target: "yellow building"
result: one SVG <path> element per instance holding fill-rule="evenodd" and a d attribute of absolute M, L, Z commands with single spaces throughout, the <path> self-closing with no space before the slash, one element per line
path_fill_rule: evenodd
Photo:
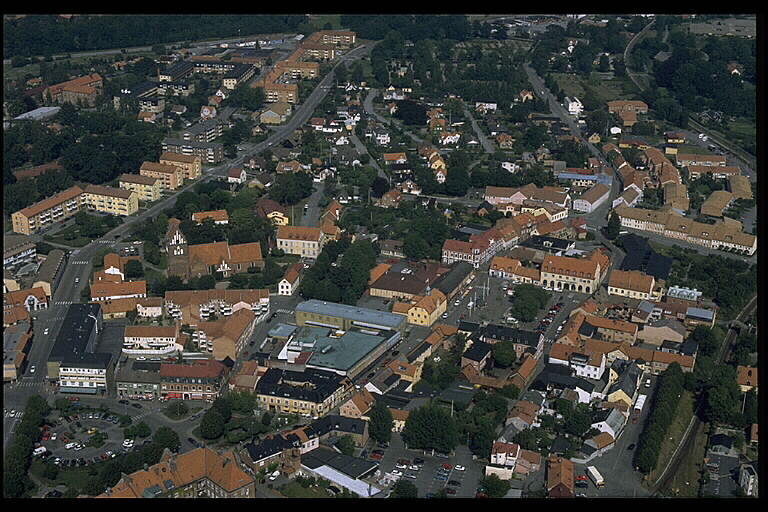
<path fill-rule="evenodd" d="M 326 242 L 326 238 L 319 227 L 283 226 L 279 226 L 277 232 L 277 246 L 287 254 L 295 254 L 304 257 L 316 259 Z"/>
<path fill-rule="evenodd" d="M 74 186 L 16 212 L 11 215 L 13 232 L 29 235 L 63 220 L 73 215 L 85 207 L 85 197 L 82 189 L 77 186 Z"/>
<path fill-rule="evenodd" d="M 447 299 L 443 293 L 438 290 L 434 290 L 428 289 L 426 295 L 413 296 L 410 303 L 396 302 L 393 306 L 392 313 L 399 314 L 406 316 L 408 324 L 423 326 L 429 327 L 434 324 L 447 309 Z"/>
<path fill-rule="evenodd" d="M 133 174 L 122 174 L 118 180 L 120 189 L 134 191 L 139 194 L 139 200 L 144 201 L 155 201 L 160 199 L 161 191 L 161 180 L 157 178 Z"/>
<path fill-rule="evenodd" d="M 174 190 L 179 186 L 183 184 L 184 174 L 184 170 L 180 167 L 153 162 L 144 161 L 140 169 L 140 175 L 161 179 L 161 190 Z"/>
<path fill-rule="evenodd" d="M 86 206 L 91 210 L 109 214 L 126 216 L 131 215 L 137 212 L 139 208 L 139 195 L 137 192 L 116 188 L 93 185 L 89 185 L 84 192 Z"/>
<path fill-rule="evenodd" d="M 186 155 L 178 153 L 164 152 L 160 156 L 159 163 L 165 165 L 169 165 L 182 168 L 185 179 L 197 179 L 202 173 L 202 158 L 198 155 Z"/>

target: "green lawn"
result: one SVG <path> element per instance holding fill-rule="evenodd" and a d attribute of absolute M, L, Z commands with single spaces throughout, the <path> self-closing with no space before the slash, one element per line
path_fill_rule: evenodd
<path fill-rule="evenodd" d="M 702 462 L 706 454 L 707 435 L 701 423 L 695 437 L 693 449 L 685 458 L 670 482 L 669 487 L 660 490 L 667 496 L 686 497 L 694 498 L 698 497 L 700 472 Z"/>
<path fill-rule="evenodd" d="M 678 154 L 710 154 L 711 152 L 705 148 L 695 145 L 683 144 L 678 146 Z"/>
<path fill-rule="evenodd" d="M 293 481 L 280 488 L 280 491 L 284 496 L 292 498 L 330 498 L 328 492 L 324 489 L 318 486 L 317 487 L 305 488 L 296 482 Z"/>
<path fill-rule="evenodd" d="M 678 446 L 688 426 L 693 415 L 694 401 L 694 397 L 689 391 L 684 391 L 678 406 L 675 419 L 669 429 L 660 449 L 657 466 L 648 476 L 646 482 L 654 483 L 659 477 L 664 470 L 667 463 Z"/>
<path fill-rule="evenodd" d="M 57 478 L 53 481 L 47 479 L 42 475 L 46 464 L 39 459 L 35 458 L 32 462 L 30 469 L 33 475 L 42 481 L 52 485 L 65 485 L 70 488 L 74 488 L 82 490 L 93 477 L 88 474 L 88 468 L 79 467 L 74 469 L 66 468 L 60 468 Z M 101 463 L 96 465 L 97 470 L 101 470 Z"/>

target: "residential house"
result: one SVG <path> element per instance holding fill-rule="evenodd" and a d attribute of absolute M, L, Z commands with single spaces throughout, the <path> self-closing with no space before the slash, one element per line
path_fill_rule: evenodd
<path fill-rule="evenodd" d="M 401 197 L 401 192 L 396 188 L 394 188 L 383 194 L 381 198 L 377 202 L 379 207 L 386 208 L 396 208 L 399 204 Z"/>
<path fill-rule="evenodd" d="M 288 209 L 275 201 L 264 197 L 257 200 L 254 206 L 254 210 L 259 216 L 270 220 L 275 226 L 285 226 L 289 224 Z"/>
<path fill-rule="evenodd" d="M 757 393 L 758 383 L 758 367 L 744 366 L 740 365 L 737 366 L 736 381 L 739 386 L 742 393 L 745 393 L 751 390 L 755 390 Z"/>
<path fill-rule="evenodd" d="M 233 167 L 228 170 L 227 177 L 227 182 L 233 184 L 244 184 L 247 179 L 246 173 L 244 168 L 237 167 Z"/>
<path fill-rule="evenodd" d="M 610 194 L 610 188 L 603 184 L 597 184 L 579 197 L 573 201 L 573 209 L 579 211 L 587 213 L 591 213 L 603 203 L 607 200 Z"/>
<path fill-rule="evenodd" d="M 479 373 L 484 369 L 491 357 L 491 345 L 480 341 L 475 341 L 462 355 L 460 365 L 463 368 L 468 365 L 473 367 L 473 369 Z"/>
<path fill-rule="evenodd" d="M 291 296 L 295 294 L 300 283 L 300 274 L 303 267 L 301 263 L 295 263 L 288 266 L 284 276 L 278 284 L 278 295 Z"/>
<path fill-rule="evenodd" d="M 375 399 L 367 389 L 363 388 L 356 392 L 344 403 L 340 406 L 339 414 L 344 417 L 359 419 L 364 417 L 368 413 L 375 403 Z"/>
<path fill-rule="evenodd" d="M 547 496 L 551 498 L 570 498 L 574 497 L 574 467 L 573 462 L 558 456 L 550 455 L 547 459 L 547 477 L 546 484 Z"/>
<path fill-rule="evenodd" d="M 213 220 L 214 224 L 221 225 L 228 225 L 229 221 L 227 210 L 214 210 L 210 211 L 207 211 L 191 213 L 192 221 L 199 225 L 203 223 L 204 220 L 209 219 Z"/>
<path fill-rule="evenodd" d="M 608 283 L 608 294 L 644 300 L 660 300 L 662 294 L 660 290 L 656 290 L 656 282 L 653 276 L 640 271 L 625 271 L 614 269 L 611 273 Z"/>

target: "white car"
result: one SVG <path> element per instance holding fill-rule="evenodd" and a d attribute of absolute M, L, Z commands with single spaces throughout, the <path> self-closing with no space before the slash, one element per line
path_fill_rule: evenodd
<path fill-rule="evenodd" d="M 48 335 L 49 333 L 49 328 L 45 328 L 44 333 L 44 335 Z"/>
<path fill-rule="evenodd" d="M 53 432 L 55 433 L 51 434 L 50 440 L 53 441 L 57 440 L 57 433 Z"/>
<path fill-rule="evenodd" d="M 11 410 L 9 414 L 9 418 L 10 416 L 11 418 L 15 417 L 16 413 L 16 411 L 15 410 Z"/>
<path fill-rule="evenodd" d="M 455 465 L 454 468 L 454 470 L 459 471 L 464 471 L 465 469 L 465 467 L 460 465 Z"/>
<path fill-rule="evenodd" d="M 699 139 L 703 139 L 704 135 L 703 133 L 700 133 L 698 136 Z"/>
<path fill-rule="evenodd" d="M 407 469 L 407 466 L 403 464 L 397 463 L 395 464 L 395 468 L 400 469 Z"/>
<path fill-rule="evenodd" d="M 31 365 L 30 372 L 31 374 L 35 373 L 36 368 L 37 367 L 33 365 L 32 367 Z"/>
<path fill-rule="evenodd" d="M 408 468 L 409 470 L 414 471 L 419 471 L 420 469 L 421 468 L 417 465 L 410 465 Z"/>
<path fill-rule="evenodd" d="M 403 475 L 404 474 L 400 471 L 396 469 L 391 472 L 391 474 L 394 476 L 398 476 L 398 477 Z"/>

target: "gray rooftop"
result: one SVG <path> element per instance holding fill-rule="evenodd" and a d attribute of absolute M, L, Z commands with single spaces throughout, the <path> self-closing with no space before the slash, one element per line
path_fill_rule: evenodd
<path fill-rule="evenodd" d="M 707 320 L 711 321 L 713 318 L 713 312 L 710 310 L 692 307 L 688 307 L 686 312 L 686 316 L 698 318 Z"/>
<path fill-rule="evenodd" d="M 354 330 L 347 331 L 340 337 L 331 337 L 333 329 L 304 326 L 296 335 L 289 346 L 303 344 L 302 351 L 313 351 L 312 355 L 307 362 L 308 366 L 347 372 L 360 361 L 381 345 L 398 334 L 392 331 L 385 331 L 378 334 L 369 334 Z"/>
<path fill-rule="evenodd" d="M 400 329 L 405 320 L 405 316 L 376 310 L 343 304 L 323 301 L 313 299 L 300 303 L 295 309 L 296 313 L 300 311 L 307 313 L 311 313 L 323 315 L 341 317 L 356 322 L 388 327 L 394 330 Z"/>
<path fill-rule="evenodd" d="M 61 109 L 61 107 L 40 107 L 38 108 L 20 115 L 14 118 L 14 120 L 32 120 L 39 121 L 47 119 L 56 115 Z"/>
<path fill-rule="evenodd" d="M 297 327 L 293 325 L 282 323 L 278 323 L 275 327 L 268 331 L 268 335 L 272 337 L 283 338 L 288 338 L 296 331 Z"/>

